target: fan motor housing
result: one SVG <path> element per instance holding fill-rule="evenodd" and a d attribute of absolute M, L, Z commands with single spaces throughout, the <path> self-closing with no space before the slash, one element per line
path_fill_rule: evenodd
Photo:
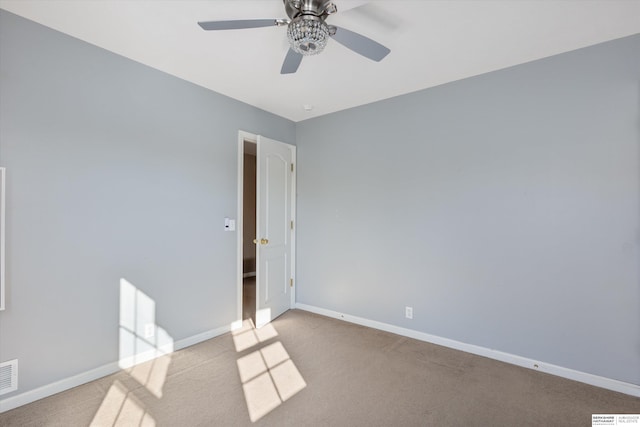
<path fill-rule="evenodd" d="M 311 15 L 323 19 L 330 14 L 334 13 L 338 10 L 331 0 L 283 0 L 286 12 L 290 19 L 292 20 L 301 15 Z"/>

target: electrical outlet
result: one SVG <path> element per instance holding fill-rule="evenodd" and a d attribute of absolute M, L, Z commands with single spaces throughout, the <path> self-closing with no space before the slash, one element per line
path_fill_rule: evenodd
<path fill-rule="evenodd" d="M 408 306 L 406 306 L 405 309 L 405 317 L 408 319 L 413 319 L 413 308 Z"/>

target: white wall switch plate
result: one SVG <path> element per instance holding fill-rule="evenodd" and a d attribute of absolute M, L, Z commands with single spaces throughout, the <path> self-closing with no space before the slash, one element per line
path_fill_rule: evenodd
<path fill-rule="evenodd" d="M 225 218 L 225 223 L 224 227 L 225 231 L 235 231 L 236 227 L 236 223 L 235 219 Z"/>

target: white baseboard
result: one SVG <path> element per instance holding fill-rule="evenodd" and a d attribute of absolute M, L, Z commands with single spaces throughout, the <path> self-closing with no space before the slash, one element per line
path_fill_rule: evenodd
<path fill-rule="evenodd" d="M 98 379 L 117 372 L 121 370 L 120 363 L 116 361 L 105 365 L 58 381 L 29 391 L 0 400 L 0 414 L 10 410 L 75 387 Z M 218 336 L 230 331 L 231 325 L 221 327 L 211 330 L 174 342 L 173 351 L 180 350 Z M 138 357 L 136 363 L 129 363 L 132 366 L 154 358 L 152 357 Z M 157 356 L 170 353 L 172 352 L 156 352 Z"/>
<path fill-rule="evenodd" d="M 296 303 L 295 308 L 360 325 L 443 346 L 490 358 L 496 360 L 554 375 L 637 397 L 640 397 L 640 386 L 563 367 L 483 347 L 433 335 L 368 319 L 341 313 L 331 310 L 299 303 Z"/>
<path fill-rule="evenodd" d="M 13 409 L 72 388 L 95 380 L 114 373 L 120 369 L 117 362 L 113 362 L 102 366 L 49 384 L 23 393 L 0 400 L 0 413 Z"/>
<path fill-rule="evenodd" d="M 174 345 L 174 351 L 180 350 L 194 345 L 199 343 L 216 337 L 225 334 L 231 330 L 231 325 L 225 326 L 210 330 L 175 342 Z"/>

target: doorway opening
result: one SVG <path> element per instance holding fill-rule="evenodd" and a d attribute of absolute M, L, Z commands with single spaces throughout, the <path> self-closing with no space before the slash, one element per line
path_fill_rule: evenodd
<path fill-rule="evenodd" d="M 238 140 L 238 191 L 237 288 L 237 320 L 241 323 L 248 319 L 252 320 L 255 327 L 260 328 L 292 307 L 295 300 L 295 169 L 295 146 L 287 144 L 261 136 L 239 131 Z"/>
<path fill-rule="evenodd" d="M 256 233 L 257 209 L 256 203 L 257 179 L 257 143 L 245 139 L 243 142 L 243 190 L 242 195 L 243 203 L 242 216 L 243 230 L 242 245 L 243 249 L 242 268 L 242 320 L 251 319 L 255 325 L 256 297 L 256 245 L 254 242 L 257 237 Z"/>

